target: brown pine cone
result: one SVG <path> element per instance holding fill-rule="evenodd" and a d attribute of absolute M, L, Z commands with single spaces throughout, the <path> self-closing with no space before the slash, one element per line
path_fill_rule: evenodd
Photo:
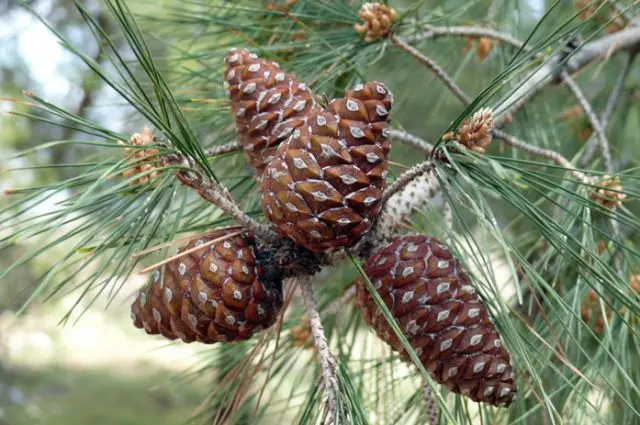
<path fill-rule="evenodd" d="M 243 147 L 249 162 L 256 169 L 256 176 L 260 177 L 264 168 L 273 158 L 279 144 L 287 138 L 294 129 L 302 125 L 310 111 L 316 102 L 310 90 L 293 76 L 280 70 L 277 63 L 262 59 L 244 49 L 232 49 L 224 59 L 226 67 L 224 75 L 232 105 L 232 112 L 235 119 L 240 143 Z"/>
<path fill-rule="evenodd" d="M 150 285 L 141 290 L 131 307 L 133 321 L 136 327 L 145 329 L 148 334 L 161 334 L 171 340 L 179 338 L 188 343 L 196 341 L 208 344 L 245 340 L 255 333 L 270 326 L 275 322 L 282 303 L 282 280 L 269 258 L 258 253 L 253 238 L 247 234 L 232 237 L 175 259 L 165 265 L 163 280 L 160 266 L 153 274 Z M 179 251 L 185 251 L 226 235 L 231 231 L 222 229 L 200 239 L 193 241 Z"/>
<path fill-rule="evenodd" d="M 516 390 L 509 355 L 502 346 L 500 337 L 490 319 L 486 308 L 477 294 L 468 276 L 446 246 L 434 238 L 422 235 L 404 235 L 378 251 L 367 260 L 364 270 L 391 312 L 425 367 L 436 380 L 454 392 L 462 394 L 477 402 L 483 402 L 502 407 L 507 406 L 513 401 Z M 375 329 L 377 335 L 408 360 L 408 355 L 368 291 L 364 280 L 361 276 L 356 282 L 357 300 L 365 321 Z"/>
<path fill-rule="evenodd" d="M 310 250 L 318 252 L 352 246 L 371 228 L 373 219 L 378 212 L 388 166 L 386 158 L 390 150 L 390 143 L 387 133 L 392 97 L 387 88 L 380 83 L 370 82 L 350 90 L 344 98 L 333 100 L 326 111 L 317 106 L 310 113 L 307 124 L 296 129 L 289 140 L 278 148 L 277 156 L 265 170 L 262 183 L 262 204 L 265 215 L 275 226 L 278 232 Z"/>

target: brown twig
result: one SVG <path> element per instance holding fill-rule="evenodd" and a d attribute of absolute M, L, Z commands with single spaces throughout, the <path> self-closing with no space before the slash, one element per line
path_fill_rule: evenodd
<path fill-rule="evenodd" d="M 494 129 L 493 134 L 512 147 L 523 150 L 527 152 L 550 160 L 563 167 L 577 179 L 583 183 L 590 183 L 591 179 L 586 175 L 574 167 L 573 164 L 558 152 L 548 149 L 541 148 L 537 146 L 531 145 L 501 130 Z"/>
<path fill-rule="evenodd" d="M 609 97 L 604 111 L 603 112 L 600 120 L 602 127 L 606 130 L 612 116 L 622 97 L 624 84 L 629 74 L 633 61 L 637 55 L 633 53 L 628 56 L 628 57 L 619 73 L 618 77 Z M 596 137 L 592 136 L 585 144 L 585 151 L 581 160 L 581 166 L 586 166 L 591 160 L 598 144 Z"/>
<path fill-rule="evenodd" d="M 433 145 L 426 141 L 412 134 L 405 131 L 399 130 L 390 130 L 389 134 L 392 139 L 399 140 L 408 145 L 416 148 L 422 151 L 426 154 L 429 155 L 433 149 Z"/>
<path fill-rule="evenodd" d="M 392 44 L 414 57 L 422 64 L 428 68 L 465 104 L 469 104 L 471 100 L 457 84 L 445 71 L 430 58 L 414 48 L 405 41 L 394 34 L 391 34 L 389 38 Z"/>
<path fill-rule="evenodd" d="M 436 401 L 433 397 L 431 387 L 426 381 L 423 386 L 423 393 L 425 402 L 425 406 L 427 419 L 427 425 L 438 425 L 438 406 Z"/>
<path fill-rule="evenodd" d="M 425 32 L 420 34 L 405 37 L 404 40 L 410 43 L 435 39 L 446 36 L 484 37 L 503 42 L 520 49 L 524 43 L 511 35 L 488 28 L 471 26 L 440 26 L 424 25 Z"/>
<path fill-rule="evenodd" d="M 233 141 L 220 146 L 211 147 L 205 150 L 205 157 L 211 157 L 237 151 L 242 150 L 242 147 L 238 141 Z"/>
<path fill-rule="evenodd" d="M 337 362 L 330 350 L 315 300 L 314 291 L 310 279 L 306 278 L 298 278 L 297 281 L 300 287 L 309 320 L 311 331 L 321 364 L 323 381 L 326 390 L 327 402 L 327 406 L 329 413 L 329 423 L 333 424 L 337 423 L 338 409 L 337 401 L 340 395 L 340 391 L 336 374 Z"/>
<path fill-rule="evenodd" d="M 601 152 L 603 157 L 604 167 L 607 172 L 612 172 L 613 166 L 609 143 L 605 133 L 605 130 L 600 121 L 597 117 L 591 105 L 582 91 L 574 79 L 570 77 L 564 70 L 561 75 L 564 82 L 571 91 L 578 101 L 586 116 L 599 142 Z"/>
<path fill-rule="evenodd" d="M 267 242 L 275 243 L 281 241 L 281 237 L 268 226 L 259 223 L 242 211 L 239 207 L 233 200 L 228 190 L 221 184 L 214 182 L 202 172 L 195 162 L 180 154 L 173 154 L 166 158 L 168 165 L 173 165 L 183 168 L 175 173 L 182 183 L 196 190 L 197 193 L 206 200 L 217 206 L 227 215 L 243 226 L 249 231 Z"/>

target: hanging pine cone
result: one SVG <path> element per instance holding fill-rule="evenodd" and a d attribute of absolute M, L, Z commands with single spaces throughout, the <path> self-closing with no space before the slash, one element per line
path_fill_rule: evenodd
<path fill-rule="evenodd" d="M 318 252 L 332 250 L 353 245 L 371 228 L 373 219 L 378 212 L 388 166 L 386 159 L 391 146 L 387 132 L 392 96 L 383 84 L 370 82 L 350 90 L 344 98 L 333 100 L 326 111 L 317 106 L 309 116 L 307 124 L 296 129 L 289 140 L 280 146 L 275 160 L 271 162 L 265 170 L 262 183 L 262 204 L 265 215 L 275 226 L 277 231 L 310 250 Z"/>
<path fill-rule="evenodd" d="M 161 165 L 158 157 L 159 151 L 155 148 L 137 149 L 125 147 L 123 142 L 118 143 L 123 146 L 124 153 L 131 162 L 136 164 L 128 169 L 121 174 L 126 178 L 137 175 L 144 174 L 130 182 L 131 185 L 142 184 L 157 177 L 159 173 L 157 169 Z M 133 134 L 129 140 L 129 144 L 140 147 L 142 147 L 156 143 L 156 138 L 148 128 L 144 128 L 143 132 Z"/>
<path fill-rule="evenodd" d="M 273 159 L 279 144 L 287 138 L 294 129 L 302 125 L 316 102 L 311 92 L 304 83 L 300 83 L 293 75 L 283 72 L 276 63 L 262 59 L 244 49 L 232 49 L 224 59 L 226 67 L 224 75 L 232 105 L 232 112 L 235 119 L 240 143 L 243 147 L 249 162 L 256 170 L 256 175 L 261 177 L 263 168 Z"/>
<path fill-rule="evenodd" d="M 131 307 L 133 321 L 136 327 L 145 329 L 148 334 L 161 334 L 169 339 L 180 339 L 188 343 L 196 341 L 208 344 L 248 339 L 253 334 L 272 325 L 282 304 L 282 285 L 281 278 L 268 257 L 257 251 L 253 237 L 243 233 L 190 253 L 168 262 L 162 274 L 162 266 L 154 272 L 150 286 L 142 289 Z M 230 230 L 218 230 L 203 238 L 193 241 L 178 252 L 196 247 L 229 234 Z"/>
<path fill-rule="evenodd" d="M 477 402 L 484 402 L 500 407 L 507 406 L 513 401 L 516 390 L 510 363 L 510 356 L 502 346 L 500 337 L 490 319 L 482 301 L 476 293 L 468 276 L 448 249 L 434 238 L 422 235 L 404 235 L 378 251 L 367 260 L 364 270 L 426 368 L 436 380 L 454 392 L 465 395 Z M 405 359 L 409 357 L 368 291 L 363 277 L 356 280 L 357 300 L 365 321 L 375 329 L 376 333 Z"/>

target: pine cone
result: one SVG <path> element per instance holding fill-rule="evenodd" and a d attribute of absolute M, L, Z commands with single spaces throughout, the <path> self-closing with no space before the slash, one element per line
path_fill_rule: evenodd
<path fill-rule="evenodd" d="M 606 175 L 601 178 L 601 179 L 597 186 L 593 191 L 590 198 L 605 208 L 614 209 L 618 208 L 626 198 L 626 194 L 622 193 L 624 189 L 618 177 L 613 177 Z"/>
<path fill-rule="evenodd" d="M 482 301 L 476 293 L 468 276 L 448 249 L 434 238 L 422 235 L 404 235 L 378 251 L 367 260 L 364 270 L 426 368 L 436 380 L 454 392 L 465 395 L 477 402 L 483 402 L 502 407 L 507 406 L 513 401 L 516 390 L 510 363 L 510 356 L 502 346 L 500 337 L 490 319 Z M 357 300 L 365 321 L 376 330 L 377 335 L 408 360 L 408 355 L 368 291 L 364 279 L 360 277 L 356 282 Z"/>
<path fill-rule="evenodd" d="M 386 37 L 391 31 L 392 26 L 397 17 L 396 10 L 378 2 L 364 3 L 359 11 L 358 15 L 363 22 L 354 25 L 354 30 L 360 34 L 365 34 L 365 42 L 369 42 Z"/>
<path fill-rule="evenodd" d="M 136 327 L 145 329 L 148 334 L 161 334 L 171 340 L 178 338 L 188 343 L 196 341 L 208 344 L 248 339 L 253 334 L 272 325 L 282 304 L 282 281 L 278 273 L 270 273 L 273 266 L 269 258 L 258 253 L 253 238 L 247 234 L 232 237 L 182 256 L 166 264 L 163 280 L 161 274 L 162 267 L 156 270 L 151 280 L 151 286 L 142 289 L 131 307 L 133 321 Z M 218 230 L 207 236 L 192 242 L 179 253 L 228 234 L 230 230 Z"/>
<path fill-rule="evenodd" d="M 227 84 L 240 142 L 244 149 L 250 164 L 255 168 L 257 176 L 261 176 L 264 168 L 273 158 L 280 143 L 284 141 L 294 129 L 302 125 L 310 111 L 316 103 L 311 92 L 304 83 L 300 83 L 293 75 L 281 71 L 277 63 L 262 59 L 244 49 L 232 49 L 224 59 L 226 67 L 224 78 Z"/>
<path fill-rule="evenodd" d="M 123 142 L 118 143 L 123 146 L 124 153 L 131 162 L 135 161 L 135 165 L 122 173 L 125 178 L 127 178 L 153 170 L 149 173 L 143 175 L 131 181 L 129 185 L 141 184 L 145 183 L 159 175 L 159 171 L 155 170 L 161 165 L 158 156 L 159 152 L 156 148 L 139 149 L 127 148 Z M 148 128 L 144 128 L 143 132 L 133 134 L 128 143 L 135 146 L 144 146 L 156 143 L 156 138 Z"/>
<path fill-rule="evenodd" d="M 492 141 L 493 136 L 492 132 L 494 123 L 493 114 L 492 110 L 488 108 L 483 108 L 474 113 L 471 117 L 463 122 L 456 137 L 457 140 L 468 149 L 481 153 L 483 153 Z"/>
<path fill-rule="evenodd" d="M 371 82 L 349 90 L 345 98 L 333 100 L 326 111 L 318 107 L 314 108 L 308 118 L 307 124 L 296 129 L 288 141 L 280 146 L 275 160 L 270 163 L 264 172 L 262 184 L 263 199 L 262 204 L 265 215 L 275 226 L 277 231 L 310 250 L 318 252 L 352 246 L 371 228 L 373 219 L 378 212 L 388 166 L 386 159 L 390 148 L 387 132 L 392 96 L 386 87 L 379 83 Z"/>

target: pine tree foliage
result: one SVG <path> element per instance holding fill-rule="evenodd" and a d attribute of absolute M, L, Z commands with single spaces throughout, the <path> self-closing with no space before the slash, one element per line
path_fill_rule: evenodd
<path fill-rule="evenodd" d="M 1 209 L 0 247 L 27 246 L 22 257 L 0 273 L 0 284 L 11 285 L 17 269 L 41 258 L 48 263 L 26 305 L 73 291 L 79 302 L 62 320 L 82 320 L 81 313 L 96 297 L 114 298 L 130 275 L 165 260 L 194 235 L 232 224 L 234 220 L 175 176 L 196 170 L 213 185 L 224 185 L 245 216 L 264 224 L 258 185 L 236 141 L 235 123 L 223 82 L 223 58 L 232 47 L 245 48 L 293 73 L 326 101 L 340 96 L 360 82 L 381 80 L 394 94 L 389 188 L 402 196 L 420 176 L 429 175 L 436 195 L 417 205 L 406 230 L 446 240 L 469 272 L 511 357 L 518 389 L 516 400 L 506 409 L 477 404 L 440 386 L 428 373 L 363 270 L 357 250 L 347 250 L 333 267 L 325 267 L 309 282 L 303 277 L 285 281 L 282 314 L 276 325 L 246 341 L 210 346 L 197 369 L 181 377 L 210 376 L 212 391 L 191 419 L 197 423 L 336 423 L 367 424 L 426 423 L 436 404 L 440 424 L 609 424 L 640 424 L 640 293 L 633 277 L 639 272 L 637 202 L 640 195 L 637 165 L 639 122 L 637 51 L 640 47 L 639 7 L 633 1 L 388 1 L 396 13 L 390 32 L 364 39 L 359 11 L 364 2 L 352 0 L 164 1 L 159 5 L 135 1 L 103 0 L 103 6 L 114 22 L 107 29 L 77 0 L 75 9 L 104 51 L 100 63 L 50 25 L 62 43 L 121 98 L 137 128 L 149 127 L 157 139 L 150 145 L 129 144 L 131 134 L 121 134 L 27 92 L 13 102 L 15 119 L 35 120 L 71 129 L 80 136 L 72 140 L 46 140 L 14 156 L 36 158 L 45 149 L 83 149 L 89 153 L 76 163 L 37 163 L 36 169 L 64 167 L 72 176 L 7 190 Z M 353 280 L 362 275 L 377 304 L 414 364 L 402 360 L 365 325 L 353 299 Z M 484 107 L 493 110 L 492 144 L 482 144 L 486 151 L 465 148 L 465 122 Z M 324 330 L 332 356 L 328 364 L 315 332 Z M 187 163 L 161 161 L 170 156 L 190 159 Z M 323 329 L 307 313 L 317 309 Z M 152 150 L 152 156 L 135 156 L 140 149 Z M 155 158 L 154 167 L 140 166 Z"/>

